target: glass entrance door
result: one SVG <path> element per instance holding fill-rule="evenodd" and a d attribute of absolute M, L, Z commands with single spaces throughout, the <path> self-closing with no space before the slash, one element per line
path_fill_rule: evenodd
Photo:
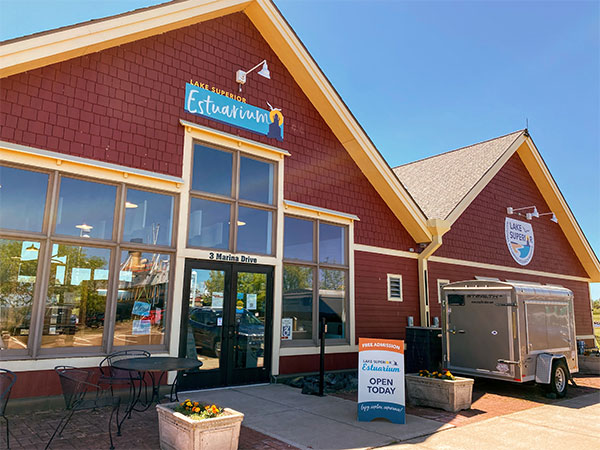
<path fill-rule="evenodd" d="M 255 383 L 268 381 L 270 372 L 272 299 L 273 285 L 273 268 L 268 266 L 255 266 L 192 260 L 187 260 L 185 271 L 180 344 L 180 356 L 199 359 L 203 364 L 200 369 L 183 374 L 179 380 L 181 389 L 197 389 L 220 386 Z"/>

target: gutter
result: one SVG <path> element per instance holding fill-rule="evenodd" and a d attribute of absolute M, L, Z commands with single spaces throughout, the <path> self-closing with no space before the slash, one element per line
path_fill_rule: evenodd
<path fill-rule="evenodd" d="M 419 298 L 420 310 L 420 326 L 425 327 L 430 327 L 431 321 L 429 302 L 428 270 L 428 260 L 442 244 L 442 236 L 451 229 L 450 223 L 442 219 L 428 219 L 427 225 L 432 234 L 432 240 L 423 250 L 418 257 Z"/>

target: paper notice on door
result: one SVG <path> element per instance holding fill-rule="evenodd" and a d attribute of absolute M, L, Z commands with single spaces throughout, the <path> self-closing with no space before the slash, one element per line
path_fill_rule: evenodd
<path fill-rule="evenodd" d="M 282 318 L 281 339 L 284 340 L 292 340 L 292 335 L 293 319 L 291 318 Z"/>
<path fill-rule="evenodd" d="M 212 295 L 212 307 L 215 308 L 222 308 L 223 306 L 223 292 L 213 292 Z"/>
<path fill-rule="evenodd" d="M 256 310 L 257 308 L 257 294 L 252 294 L 248 293 L 246 297 L 247 303 L 246 302 L 246 306 L 248 310 Z"/>

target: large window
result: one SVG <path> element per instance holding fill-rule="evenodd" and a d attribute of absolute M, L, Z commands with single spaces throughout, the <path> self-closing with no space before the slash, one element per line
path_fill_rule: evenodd
<path fill-rule="evenodd" d="M 170 296 L 170 264 L 174 251 L 173 221 L 175 196 L 164 193 L 148 191 L 128 186 L 72 177 L 58 172 L 42 172 L 0 165 L 0 356 L 22 355 L 39 356 L 104 354 L 124 346 L 165 346 L 165 328 Z"/>
<path fill-rule="evenodd" d="M 327 323 L 326 339 L 348 342 L 348 288 L 348 227 L 286 215 L 284 226 L 284 253 L 282 318 L 284 322 L 291 325 L 291 334 L 282 341 L 283 346 L 290 342 L 317 343 L 319 324 L 323 317 Z"/>
<path fill-rule="evenodd" d="M 270 255 L 274 254 L 274 219 L 276 210 L 275 193 L 276 182 L 275 177 L 276 167 L 274 163 L 243 156 L 238 152 L 214 149 L 195 143 L 194 150 L 188 236 L 188 246 L 248 253 Z"/>

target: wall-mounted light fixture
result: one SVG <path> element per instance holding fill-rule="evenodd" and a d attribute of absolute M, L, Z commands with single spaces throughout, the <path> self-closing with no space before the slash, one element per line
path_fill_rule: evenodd
<path fill-rule="evenodd" d="M 558 223 L 558 220 L 553 212 L 549 212 L 540 214 L 538 211 L 536 206 L 530 206 L 526 207 L 516 208 L 511 207 L 507 207 L 506 210 L 508 215 L 516 214 L 517 215 L 526 217 L 527 220 L 532 220 L 532 218 L 538 218 L 542 216 L 551 215 L 550 220 L 555 223 Z M 525 212 L 519 212 L 524 210 L 532 210 Z"/>
<path fill-rule="evenodd" d="M 527 207 L 515 208 L 511 207 L 507 207 L 507 214 L 511 215 L 514 214 L 521 216 L 525 216 L 527 220 L 531 220 L 534 217 L 538 218 L 539 216 L 536 206 L 529 206 Z M 531 209 L 533 210 L 528 212 L 522 213 L 516 211 L 519 211 L 528 210 L 526 209 Z"/>
<path fill-rule="evenodd" d="M 264 60 L 249 70 L 247 71 L 241 70 L 241 69 L 236 72 L 236 81 L 239 85 L 239 90 L 241 93 L 242 85 L 246 83 L 246 78 L 248 74 L 256 69 L 262 65 L 262 68 L 257 74 L 265 78 L 270 79 L 270 72 L 267 65 L 267 61 Z"/>
<path fill-rule="evenodd" d="M 548 212 L 546 213 L 539 214 L 540 218 L 542 216 L 551 215 L 551 216 L 550 220 L 555 223 L 558 223 L 558 220 L 554 212 Z"/>

